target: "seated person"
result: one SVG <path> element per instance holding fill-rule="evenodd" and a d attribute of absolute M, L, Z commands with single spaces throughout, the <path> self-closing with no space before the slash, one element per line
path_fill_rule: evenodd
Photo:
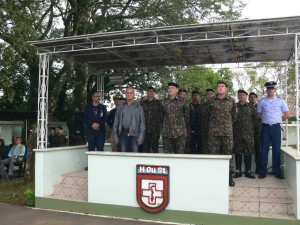
<path fill-rule="evenodd" d="M 53 127 L 51 127 L 50 130 L 50 136 L 49 134 L 48 139 L 49 147 L 56 147 L 54 145 L 55 133 L 56 129 Z"/>
<path fill-rule="evenodd" d="M 6 149 L 5 143 L 4 139 L 0 139 L 0 160 L 2 160 L 6 158 L 7 158 Z"/>
<path fill-rule="evenodd" d="M 11 149 L 8 154 L 8 158 L 0 161 L 3 167 L 8 166 L 9 166 L 8 174 L 11 180 L 13 177 L 13 168 L 14 164 L 17 160 L 18 157 L 24 157 L 25 153 L 25 146 L 21 144 L 21 139 L 20 137 L 16 137 L 14 140 L 14 144 L 11 148 Z M 3 172 L 2 170 L 2 174 L 3 176 Z"/>
<path fill-rule="evenodd" d="M 68 145 L 68 140 L 63 134 L 63 128 L 62 126 L 58 126 L 57 129 L 57 133 L 54 137 L 53 143 L 53 147 L 59 147 L 68 146 L 69 144 Z"/>

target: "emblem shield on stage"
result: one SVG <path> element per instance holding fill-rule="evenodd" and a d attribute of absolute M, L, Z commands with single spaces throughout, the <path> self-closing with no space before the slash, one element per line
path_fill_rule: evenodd
<path fill-rule="evenodd" d="M 145 210 L 152 213 L 161 211 L 165 209 L 169 202 L 169 176 L 170 170 L 169 166 L 164 166 L 142 165 L 136 165 L 137 179 L 137 200 L 139 205 Z"/>

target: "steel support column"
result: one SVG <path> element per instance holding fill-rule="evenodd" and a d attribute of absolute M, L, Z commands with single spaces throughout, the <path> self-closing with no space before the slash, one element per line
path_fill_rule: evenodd
<path fill-rule="evenodd" d="M 300 155 L 300 150 L 299 146 L 300 142 L 299 136 L 300 132 L 299 123 L 299 86 L 299 68 L 300 48 L 300 34 L 296 34 L 295 37 L 295 82 L 296 88 L 295 86 L 296 92 L 296 123 L 297 127 L 296 131 L 297 137 L 297 152 L 298 158 Z"/>
<path fill-rule="evenodd" d="M 47 148 L 48 131 L 47 127 L 48 121 L 48 87 L 49 65 L 49 55 L 47 54 L 39 54 L 39 78 L 38 99 L 38 108 L 37 129 L 37 149 L 43 149 Z"/>
<path fill-rule="evenodd" d="M 101 74 L 97 76 L 97 90 L 100 94 L 101 98 L 100 97 L 100 102 L 103 103 L 104 101 L 104 75 Z"/>
<path fill-rule="evenodd" d="M 282 67 L 280 67 L 279 80 L 280 97 L 286 101 L 288 104 L 288 72 L 290 67 L 288 62 L 284 62 L 284 66 Z M 288 145 L 288 120 L 286 120 L 285 123 L 283 135 L 282 140 L 285 140 L 285 144 L 286 148 Z"/>

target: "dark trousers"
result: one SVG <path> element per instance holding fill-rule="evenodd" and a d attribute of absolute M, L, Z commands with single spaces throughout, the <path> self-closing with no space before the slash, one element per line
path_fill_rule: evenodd
<path fill-rule="evenodd" d="M 202 147 L 201 149 L 202 145 L 201 140 L 201 135 L 199 134 L 192 133 L 191 136 L 191 144 L 190 142 L 191 150 L 191 154 L 202 154 L 202 149 L 201 151 Z"/>
<path fill-rule="evenodd" d="M 280 163 L 281 133 L 281 129 L 280 124 L 276 124 L 271 126 L 267 124 L 262 124 L 261 135 L 261 153 L 260 170 L 260 174 L 262 175 L 266 175 L 267 173 L 268 154 L 270 146 L 270 142 L 271 142 L 272 148 L 272 152 L 273 164 L 272 169 L 273 167 L 273 173 L 278 176 L 281 175 Z"/>
<path fill-rule="evenodd" d="M 104 147 L 105 137 L 105 132 L 89 131 L 87 131 L 88 151 L 95 151 L 95 149 L 96 147 L 97 151 L 103 151 Z"/>
<path fill-rule="evenodd" d="M 181 137 L 173 138 L 163 137 L 163 147 L 164 153 L 171 153 L 180 154 L 184 154 L 184 153 L 186 149 L 186 137 Z"/>
<path fill-rule="evenodd" d="M 156 153 L 160 152 L 158 150 L 159 145 L 158 144 L 160 136 L 160 132 L 155 132 L 157 133 L 146 133 L 145 135 L 145 139 L 144 139 L 142 152 L 152 153 Z"/>
<path fill-rule="evenodd" d="M 137 136 L 128 136 L 128 131 L 122 131 L 119 139 L 120 143 L 120 146 L 121 152 L 138 152 Z"/>

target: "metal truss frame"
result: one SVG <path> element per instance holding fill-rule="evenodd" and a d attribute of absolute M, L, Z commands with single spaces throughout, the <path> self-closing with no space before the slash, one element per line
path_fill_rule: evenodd
<path fill-rule="evenodd" d="M 247 29 L 232 29 L 231 26 L 227 26 L 228 29 L 217 30 L 213 31 L 196 32 L 190 31 L 185 33 L 183 28 L 179 29 L 180 28 L 168 28 L 175 33 L 167 34 L 160 34 L 159 30 L 139 31 L 132 32 L 128 31 L 128 38 L 121 38 L 121 32 L 111 36 L 109 40 L 93 40 L 93 38 L 98 37 L 95 34 L 91 35 L 86 35 L 83 37 L 72 38 L 72 41 L 68 42 L 66 37 L 64 44 L 60 44 L 54 40 L 52 48 L 51 46 L 52 40 L 47 41 L 50 44 L 45 47 L 39 46 L 39 52 L 46 52 L 50 54 L 60 54 L 72 52 L 78 52 L 80 56 L 86 51 L 117 48 L 128 47 L 154 45 L 152 44 L 159 45 L 184 42 L 195 42 L 213 40 L 243 39 L 248 38 L 263 37 L 280 36 L 293 35 L 298 32 L 300 32 L 299 26 L 292 26 L 256 28 L 251 27 Z M 105 39 L 105 35 L 101 34 L 97 35 L 101 35 L 102 39 Z M 141 35 L 142 32 L 146 32 L 147 36 Z M 35 42 L 30 42 L 34 45 L 35 45 Z M 197 28 L 198 27 L 193 27 L 189 29 Z"/>
<path fill-rule="evenodd" d="M 134 48 L 138 46 L 143 46 L 149 48 L 156 46 L 175 58 L 177 64 L 184 63 L 184 59 L 177 52 L 175 43 L 188 43 L 190 48 L 192 48 L 202 42 L 223 40 L 230 41 L 231 49 L 230 54 L 235 54 L 240 57 L 239 53 L 243 45 L 239 43 L 250 38 L 279 37 L 279 39 L 286 37 L 295 41 L 294 45 L 295 49 L 282 61 L 289 60 L 294 57 L 295 63 L 296 97 L 296 115 L 299 119 L 299 101 L 300 89 L 299 85 L 300 41 L 300 26 L 298 21 L 300 17 L 273 20 L 242 21 L 202 25 L 191 25 L 139 30 L 114 32 L 102 33 L 42 41 L 34 41 L 29 43 L 38 48 L 39 62 L 39 78 L 38 101 L 37 142 L 37 148 L 42 149 L 47 148 L 48 130 L 48 89 L 49 67 L 49 58 L 51 54 L 60 54 L 69 57 L 92 55 L 101 50 L 107 50 L 100 54 L 110 53 L 128 62 L 128 66 L 138 67 L 139 65 L 133 60 L 127 57 L 122 52 L 116 50 L 125 47 Z M 104 85 L 104 74 L 99 74 L 97 78 L 97 89 L 101 94 L 101 100 L 103 103 Z M 287 77 L 281 77 L 281 84 L 282 93 L 286 99 L 287 93 Z M 299 123 L 297 119 L 297 146 L 298 156 L 300 156 Z M 243 62 L 244 59 L 241 54 L 241 58 L 235 63 Z M 146 56 L 141 55 L 141 61 Z M 83 59 L 81 63 L 87 63 Z M 285 67 L 287 72 L 288 65 Z"/>
<path fill-rule="evenodd" d="M 38 98 L 38 110 L 37 131 L 37 149 L 43 149 L 47 148 L 48 134 L 48 89 L 49 67 L 49 61 L 50 55 L 48 54 L 42 53 L 44 54 L 39 54 L 39 77 Z"/>

